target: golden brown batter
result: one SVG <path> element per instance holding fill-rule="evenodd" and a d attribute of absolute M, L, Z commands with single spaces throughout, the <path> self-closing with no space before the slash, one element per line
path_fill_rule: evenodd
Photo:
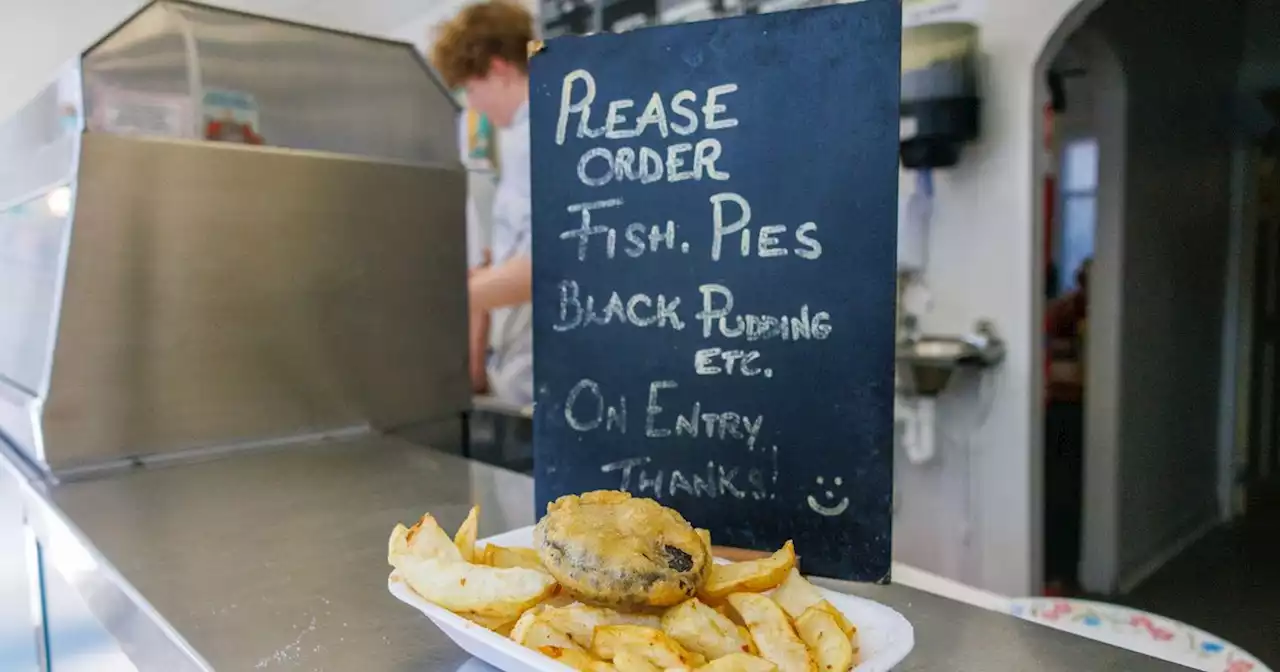
<path fill-rule="evenodd" d="M 638 608 L 672 606 L 695 595 L 708 576 L 712 561 L 710 551 L 699 534 L 680 514 L 651 500 L 635 498 L 626 492 L 596 491 L 577 496 L 565 496 L 549 505 L 547 513 L 535 528 L 534 543 L 542 562 L 564 589 L 582 601 L 605 606 Z"/>

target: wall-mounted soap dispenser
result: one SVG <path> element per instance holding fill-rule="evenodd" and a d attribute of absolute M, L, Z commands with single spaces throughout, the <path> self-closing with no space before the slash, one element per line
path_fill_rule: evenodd
<path fill-rule="evenodd" d="M 954 166 L 959 160 L 962 144 L 978 138 L 980 125 L 980 99 L 978 90 L 979 31 L 975 23 L 948 21 L 913 26 L 905 29 L 903 35 L 900 128 L 900 153 L 903 166 L 909 169 L 928 169 Z"/>

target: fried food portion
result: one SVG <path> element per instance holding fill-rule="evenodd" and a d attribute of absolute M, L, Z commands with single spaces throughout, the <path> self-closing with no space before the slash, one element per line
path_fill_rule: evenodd
<path fill-rule="evenodd" d="M 477 562 L 475 555 L 475 547 L 478 531 L 478 524 L 479 506 L 473 506 L 466 518 L 455 534 L 453 542 L 465 562 Z"/>
<path fill-rule="evenodd" d="M 720 600 L 734 592 L 761 592 L 772 589 L 782 583 L 795 568 L 796 558 L 792 542 L 788 540 L 782 548 L 767 558 L 735 563 L 714 565 L 706 582 L 700 590 L 700 596 L 712 600 Z"/>
<path fill-rule="evenodd" d="M 698 668 L 698 672 L 777 672 L 777 666 L 767 660 L 753 655 L 739 653 L 723 657 L 715 660 L 702 667 Z"/>
<path fill-rule="evenodd" d="M 547 513 L 534 529 L 534 545 L 544 566 L 568 592 L 584 602 L 604 606 L 623 608 L 665 607 L 675 605 L 695 595 L 706 580 L 712 565 L 710 552 L 702 536 L 678 513 L 651 500 L 631 497 L 627 492 L 598 491 L 576 496 L 565 496 L 549 505 Z"/>
<path fill-rule="evenodd" d="M 518 568 L 497 568 L 474 564 L 465 560 L 459 547 L 430 515 L 424 515 L 412 528 L 396 525 L 388 542 L 388 561 L 397 571 L 402 581 L 428 601 L 492 630 L 504 633 L 527 610 L 552 596 L 559 589 L 554 580 L 546 571 Z M 458 535 L 465 547 L 468 534 L 473 538 L 475 533 L 466 531 L 468 524 L 464 524 Z M 473 527 L 477 511 L 468 519 Z"/>
<path fill-rule="evenodd" d="M 611 609 L 580 604 L 574 604 L 565 607 L 545 609 L 538 618 L 569 635 L 580 647 L 591 649 L 597 628 L 613 625 L 635 625 L 656 628 L 660 627 L 659 616 L 647 614 L 628 614 Z"/>
<path fill-rule="evenodd" d="M 860 657 L 857 630 L 820 590 L 799 574 L 791 541 L 769 557 L 713 567 L 710 532 L 690 526 L 679 514 L 653 501 L 618 492 L 602 491 L 558 499 L 535 529 L 535 548 L 511 548 L 490 544 L 477 547 L 479 508 L 473 508 L 452 539 L 429 514 L 410 527 L 396 525 L 388 542 L 388 560 L 396 569 L 394 577 L 430 602 L 577 671 L 600 672 L 850 672 Z"/>
<path fill-rule="evenodd" d="M 556 587 L 554 580 L 544 572 L 521 568 L 502 569 L 460 562 L 450 562 L 437 559 L 406 556 L 395 566 L 406 583 L 428 601 L 465 617 L 475 616 L 493 619 L 513 621 L 526 611 L 551 595 Z"/>
<path fill-rule="evenodd" d="M 792 619 L 797 619 L 811 607 L 818 606 L 831 614 L 837 621 L 847 637 L 856 636 L 856 627 L 837 609 L 824 599 L 822 592 L 815 586 L 801 576 L 797 570 L 792 569 L 786 579 L 772 594 L 772 598 L 783 608 Z"/>
<path fill-rule="evenodd" d="M 747 626 L 762 657 L 776 665 L 780 672 L 816 672 L 817 668 L 812 655 L 797 633 L 787 615 L 779 605 L 768 597 L 754 593 L 733 593 L 727 597 L 729 603 L 738 613 Z"/>
<path fill-rule="evenodd" d="M 620 672 L 664 672 L 662 668 L 657 667 L 642 656 L 629 650 L 625 650 L 617 653 L 612 661 L 615 668 Z"/>
<path fill-rule="evenodd" d="M 564 633 L 535 617 L 526 629 L 521 633 L 522 637 L 517 642 L 573 669 L 583 672 L 603 672 L 617 669 L 615 667 L 594 657 L 575 643 Z"/>
<path fill-rule="evenodd" d="M 497 617 L 463 613 L 459 615 L 465 619 L 503 636 L 508 636 L 512 630 L 517 620 L 506 616 Z"/>
<path fill-rule="evenodd" d="M 431 515 L 425 514 L 410 529 L 401 524 L 396 525 L 389 540 L 388 557 L 389 564 L 396 567 L 396 557 L 413 556 L 421 558 L 433 558 L 447 561 L 462 562 L 461 554 L 449 536 Z"/>
<path fill-rule="evenodd" d="M 684 668 L 698 667 L 706 662 L 705 657 L 687 650 L 660 630 L 656 628 L 632 625 L 601 626 L 596 629 L 591 650 L 597 656 L 605 660 L 612 660 L 621 652 L 630 652 L 642 658 L 661 669 Z"/>
<path fill-rule="evenodd" d="M 830 613 L 818 606 L 814 606 L 805 611 L 795 622 L 796 631 L 811 653 L 820 672 L 848 672 L 854 665 L 854 653 L 852 643 L 840 627 L 836 619 Z"/>
<path fill-rule="evenodd" d="M 683 646 L 712 660 L 737 653 L 749 653 L 751 649 L 750 638 L 746 636 L 733 621 L 695 598 L 669 610 L 662 616 L 661 629 Z"/>
<path fill-rule="evenodd" d="M 528 548 L 511 548 L 488 544 L 478 554 L 477 563 L 500 568 L 520 567 L 545 571 L 536 551 Z"/>

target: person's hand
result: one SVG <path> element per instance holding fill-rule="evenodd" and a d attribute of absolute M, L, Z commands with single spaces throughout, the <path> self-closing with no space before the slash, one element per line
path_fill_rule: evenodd
<path fill-rule="evenodd" d="M 489 268 L 492 264 L 492 253 L 490 249 L 487 248 L 482 251 L 482 259 L 478 265 L 468 269 L 467 274 L 468 279 L 472 278 L 479 272 Z"/>

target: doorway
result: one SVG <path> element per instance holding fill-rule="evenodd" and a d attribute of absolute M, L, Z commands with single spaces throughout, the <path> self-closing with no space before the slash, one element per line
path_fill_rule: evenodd
<path fill-rule="evenodd" d="M 1255 269 L 1252 315 L 1251 371 L 1247 443 L 1247 463 L 1244 468 L 1246 500 L 1244 515 L 1264 516 L 1280 510 L 1280 421 L 1276 420 L 1280 412 L 1280 296 L 1280 168 L 1280 137 L 1266 146 L 1257 167 L 1256 216 L 1257 220 L 1256 243 L 1253 250 Z"/>
<path fill-rule="evenodd" d="M 1103 469 L 1110 461 L 1109 457 L 1089 459 L 1091 454 L 1114 452 L 1116 441 L 1119 350 L 1120 262 L 1123 240 L 1124 147 L 1126 127 L 1124 78 L 1117 59 L 1103 35 L 1086 25 L 1071 35 L 1047 63 L 1042 81 L 1047 100 L 1042 168 L 1047 199 L 1044 218 L 1046 272 L 1045 317 L 1042 347 L 1046 371 L 1044 426 L 1044 562 L 1045 592 L 1051 595 L 1072 594 L 1089 581 L 1083 574 L 1090 549 L 1083 541 L 1110 538 L 1114 531 L 1100 528 L 1117 504 L 1106 484 L 1116 482 L 1116 471 Z"/>
<path fill-rule="evenodd" d="M 1091 272 L 1083 344 L 1083 453 L 1078 584 L 1085 593 L 1184 621 L 1231 640 L 1265 660 L 1280 659 L 1274 628 L 1280 603 L 1280 300 L 1280 181 L 1276 176 L 1275 142 L 1243 171 L 1237 157 L 1263 135 L 1243 123 L 1240 105 L 1224 105 L 1267 88 L 1246 86 L 1245 72 L 1271 78 L 1271 89 L 1280 83 L 1280 1 L 1256 0 L 1217 6 L 1212 13 L 1191 0 L 1087 0 L 1078 21 L 1049 43 L 1066 46 L 1041 58 L 1044 102 L 1065 88 L 1068 112 L 1072 111 L 1072 84 L 1088 85 L 1093 133 L 1098 158 Z M 1091 194 L 1066 187 L 1065 152 L 1078 138 L 1055 127 L 1054 144 L 1046 148 L 1041 165 L 1056 181 L 1054 209 L 1047 209 L 1046 258 L 1062 264 L 1067 200 L 1087 201 Z M 1244 218 L 1239 183 L 1256 179 L 1250 195 L 1258 216 Z M 1280 132 L 1280 106 L 1260 121 L 1274 140 Z M 1055 473 L 1051 437 L 1047 431 L 1045 482 L 1051 490 Z M 1046 551 L 1065 529 L 1046 521 Z M 1081 74 L 1052 83 L 1046 75 L 1054 68 Z M 1250 326 L 1232 329 L 1237 318 Z"/>

